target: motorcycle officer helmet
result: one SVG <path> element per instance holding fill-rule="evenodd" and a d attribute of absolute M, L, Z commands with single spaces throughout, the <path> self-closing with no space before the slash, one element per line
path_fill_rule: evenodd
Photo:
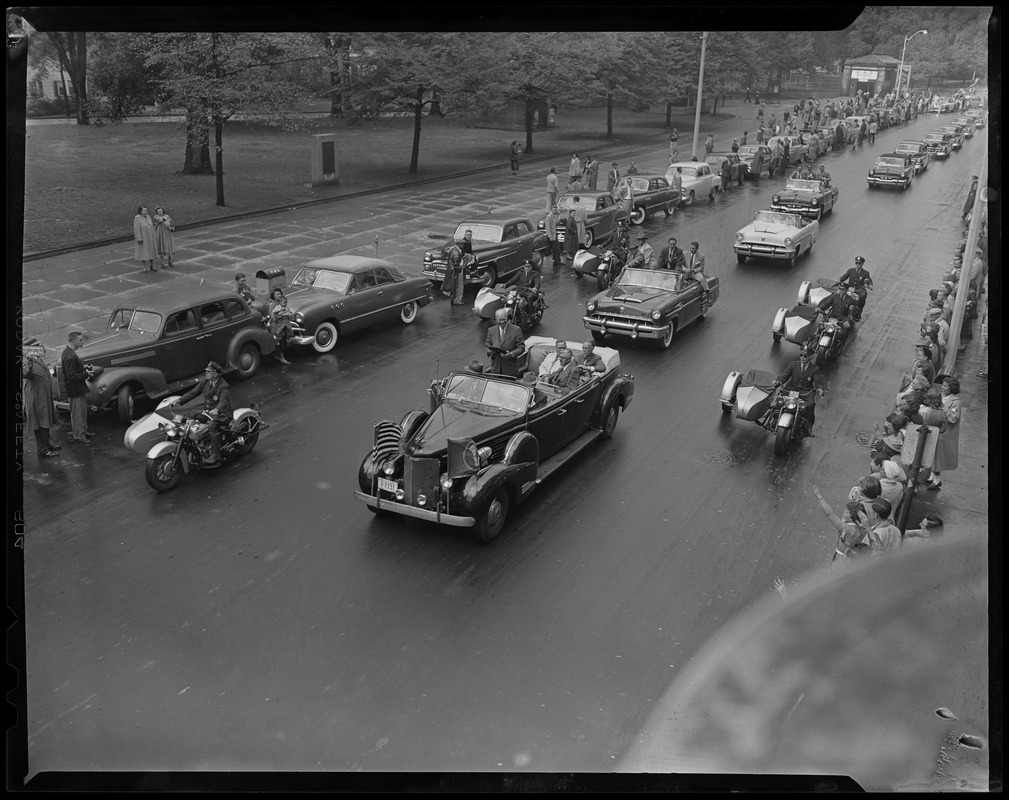
<path fill-rule="evenodd" d="M 223 375 L 223 368 L 217 363 L 213 361 L 210 361 L 205 368 L 205 373 L 213 373 L 217 375 Z"/>
<path fill-rule="evenodd" d="M 861 265 L 865 263 L 865 261 L 864 257 L 860 256 L 856 256 L 855 261 L 856 264 Z"/>
<path fill-rule="evenodd" d="M 813 347 L 805 346 L 800 349 L 800 356 L 812 356 L 814 352 Z"/>

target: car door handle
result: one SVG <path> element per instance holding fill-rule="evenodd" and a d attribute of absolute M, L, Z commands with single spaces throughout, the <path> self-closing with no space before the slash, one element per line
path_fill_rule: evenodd
<path fill-rule="evenodd" d="M 567 410 L 565 409 L 561 409 L 557 412 L 557 416 L 559 416 L 563 415 L 567 413 Z"/>
<path fill-rule="evenodd" d="M 196 337 L 196 340 L 200 340 L 205 338 L 209 338 L 210 335 L 209 334 L 205 334 Z"/>

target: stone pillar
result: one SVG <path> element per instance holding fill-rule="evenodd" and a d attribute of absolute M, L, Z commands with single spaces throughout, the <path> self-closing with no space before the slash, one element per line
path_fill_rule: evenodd
<path fill-rule="evenodd" d="M 339 183 L 339 167 L 336 149 L 335 134 L 321 134 L 312 136 L 311 175 L 311 186 L 335 185 Z"/>

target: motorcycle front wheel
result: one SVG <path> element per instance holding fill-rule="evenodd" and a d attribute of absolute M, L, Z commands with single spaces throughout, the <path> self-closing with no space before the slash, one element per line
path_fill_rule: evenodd
<path fill-rule="evenodd" d="M 156 458 L 147 460 L 145 471 L 145 476 L 148 483 L 155 490 L 161 492 L 169 491 L 178 484 L 182 476 L 181 466 L 174 454 L 165 454 Z"/>
<path fill-rule="evenodd" d="M 787 453 L 792 437 L 792 428 L 778 427 L 776 431 L 774 450 L 775 455 L 781 457 Z"/>
<path fill-rule="evenodd" d="M 597 273 L 597 286 L 600 292 L 607 289 L 609 285 L 609 276 L 607 270 L 602 270 Z"/>

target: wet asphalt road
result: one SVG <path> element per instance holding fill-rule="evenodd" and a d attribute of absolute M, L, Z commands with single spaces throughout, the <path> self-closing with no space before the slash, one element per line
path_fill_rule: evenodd
<path fill-rule="evenodd" d="M 143 481 L 143 459 L 121 447 L 121 431 L 110 418 L 94 422 L 101 445 L 86 453 L 69 448 L 41 474 L 26 473 L 29 742 L 32 770 L 121 770 L 610 771 L 671 679 L 738 613 L 772 591 L 772 580 L 826 567 L 835 536 L 807 489 L 816 482 L 836 508 L 866 468 L 864 436 L 886 412 L 912 348 L 928 288 L 938 283 L 960 235 L 959 212 L 966 183 L 982 160 L 980 135 L 946 162 L 934 162 L 906 193 L 866 189 L 864 178 L 874 156 L 933 127 L 923 119 L 880 134 L 875 145 L 822 158 L 841 192 L 836 211 L 822 222 L 816 247 L 795 266 L 735 262 L 731 239 L 784 181 L 766 179 L 645 225 L 657 252 L 668 234 L 701 242 L 709 273 L 721 277 L 721 297 L 706 319 L 680 332 L 670 351 L 614 339 L 638 388 L 613 437 L 549 481 L 511 515 L 503 536 L 485 547 L 464 532 L 401 519 L 376 519 L 352 497 L 358 465 L 372 442 L 372 423 L 426 405 L 430 379 L 483 355 L 483 324 L 439 296 L 409 328 L 395 324 L 344 339 L 331 355 L 299 352 L 283 372 L 272 365 L 247 384 L 232 381 L 238 403 L 259 401 L 269 427 L 252 456 L 158 496 Z M 800 280 L 839 275 L 860 253 L 876 281 L 865 319 L 840 363 L 827 367 L 828 393 L 817 409 L 817 436 L 776 460 L 770 433 L 720 413 L 717 395 L 730 369 L 781 369 L 797 355 L 794 344 L 772 345 L 770 326 L 776 308 L 793 304 Z M 359 208 L 361 229 L 369 216 L 398 211 L 382 238 L 400 237 L 401 266 L 418 271 L 433 211 L 449 229 L 457 216 L 446 189 L 426 190 L 420 201 L 404 191 L 369 200 Z M 545 265 L 546 317 L 536 333 L 583 339 L 581 313 L 595 285 Z M 543 200 L 539 182 L 502 176 L 470 190 L 533 215 Z M 662 154 L 638 165 L 662 169 Z"/>

